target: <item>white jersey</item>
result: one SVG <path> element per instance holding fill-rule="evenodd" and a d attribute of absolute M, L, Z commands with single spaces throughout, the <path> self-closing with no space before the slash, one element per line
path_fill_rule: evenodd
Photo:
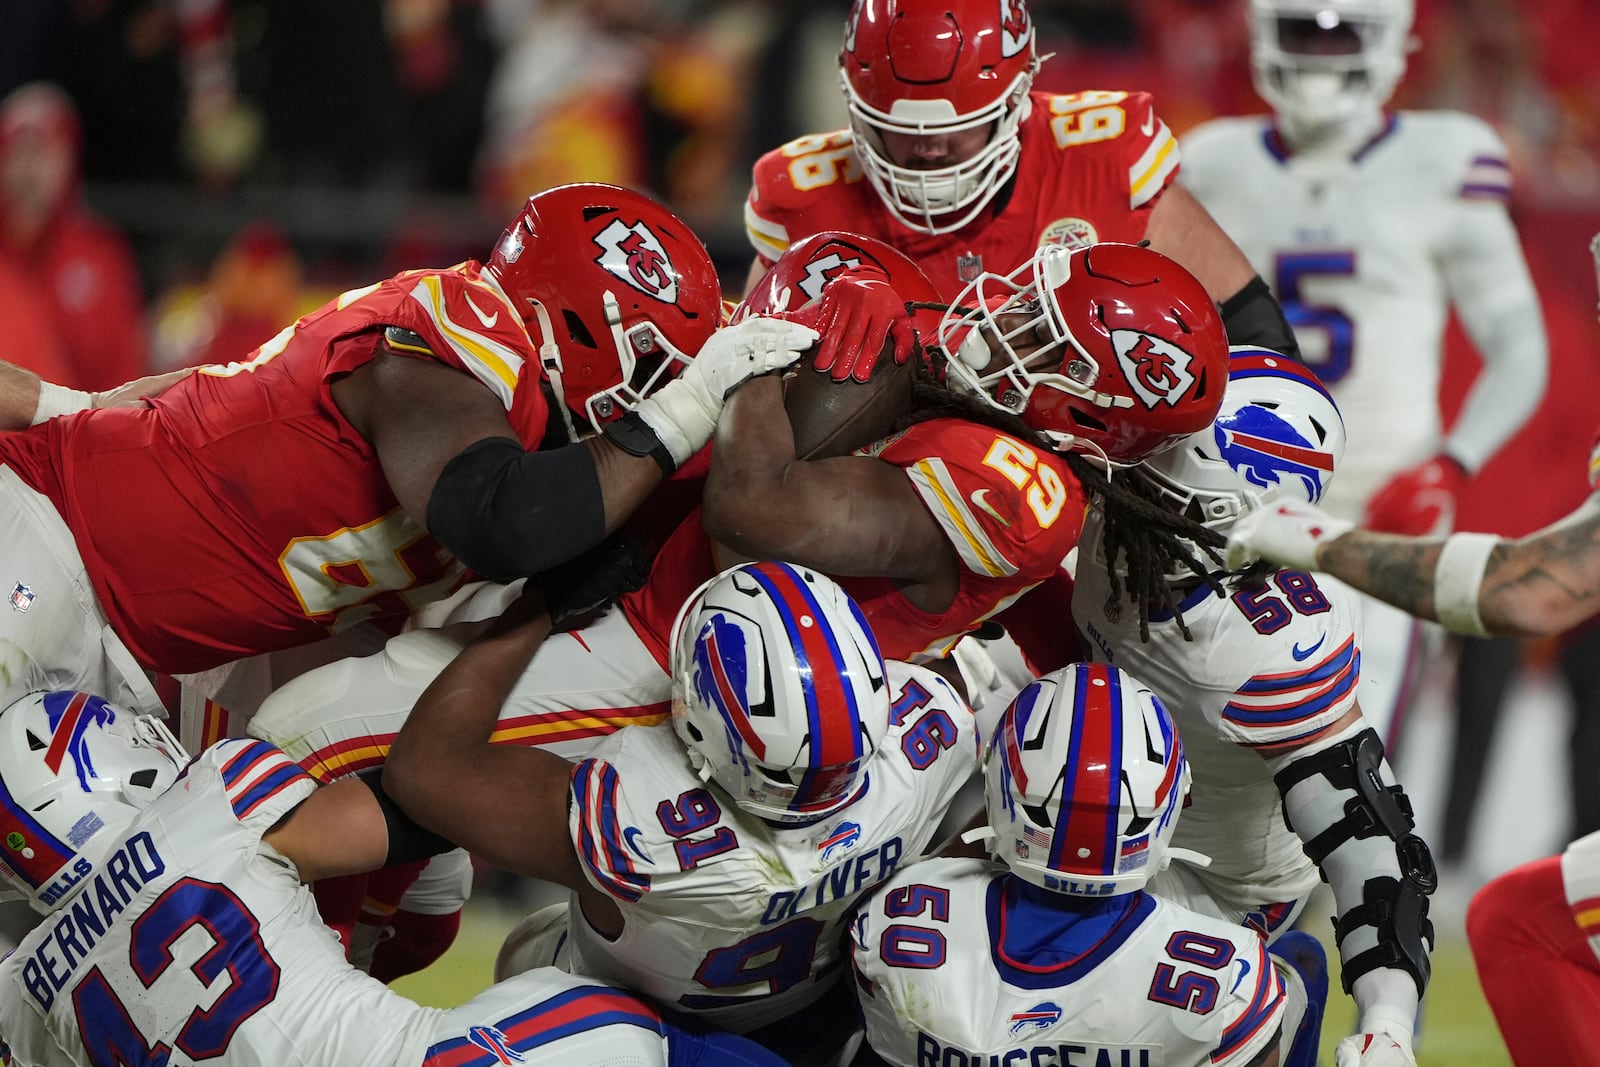
<path fill-rule="evenodd" d="M 629 728 L 610 736 L 573 773 L 569 829 L 589 882 L 618 901 L 624 920 L 624 932 L 613 942 L 594 931 L 575 908 L 569 918 L 572 970 L 611 979 L 741 1033 L 786 1017 L 820 997 L 843 971 L 840 943 L 848 910 L 859 897 L 923 853 L 956 791 L 976 772 L 977 736 L 973 714 L 944 680 L 929 670 L 891 661 L 886 668 L 893 708 L 890 729 L 869 762 L 864 789 L 845 809 L 808 825 L 784 826 L 768 823 L 738 809 L 700 779 L 671 725 Z"/>
<path fill-rule="evenodd" d="M 1183 141 L 1183 181 L 1272 287 L 1291 322 L 1304 358 L 1329 389 L 1345 417 L 1347 449 L 1323 506 L 1343 517 L 1358 519 L 1368 498 L 1395 474 L 1433 457 L 1443 444 L 1438 404 L 1443 332 L 1452 301 L 1468 316 L 1489 311 L 1464 305 L 1504 302 L 1511 292 L 1531 294 L 1531 285 L 1504 207 L 1511 188 L 1505 148 L 1487 124 L 1463 113 L 1407 111 L 1391 116 L 1379 136 L 1348 160 L 1317 159 L 1291 154 L 1267 117 L 1218 119 L 1190 131 Z M 1462 456 L 1475 466 L 1488 456 Z"/>
<path fill-rule="evenodd" d="M 937 1064 L 997 1067 L 1007 1063 L 1113 1065 L 1120 1067 L 1233 1067 L 1250 1063 L 1276 1038 L 1284 1015 L 1284 990 L 1256 932 L 1194 913 L 1142 892 L 1101 900 L 1077 900 L 1035 888 L 989 860 L 929 860 L 899 873 L 864 902 L 852 927 L 852 956 L 868 1042 L 886 1062 L 903 1067 Z"/>
<path fill-rule="evenodd" d="M 1182 616 L 1194 639 L 1186 642 L 1175 619 L 1151 612 L 1149 643 L 1141 642 L 1137 610 L 1125 601 L 1115 622 L 1103 610 L 1109 593 L 1098 514 L 1092 511 L 1085 522 L 1072 612 L 1093 657 L 1123 669 L 1149 687 L 1167 707 L 1179 729 L 1193 777 L 1191 800 L 1178 824 L 1171 844 L 1211 856 L 1212 865 L 1197 874 L 1217 891 L 1251 911 L 1256 906 L 1297 900 L 1314 888 L 1320 876 L 1284 820 L 1280 796 L 1262 752 L 1307 738 L 1337 721 L 1355 705 L 1361 654 L 1350 603 L 1322 586 L 1314 575 L 1286 570 L 1273 573 L 1262 588 L 1221 597 L 1202 585 L 1182 603 Z"/>
<path fill-rule="evenodd" d="M 290 863 L 261 840 L 264 832 L 313 792 L 317 784 L 278 749 L 260 741 L 228 740 L 195 758 L 175 784 L 141 813 L 102 862 L 77 868 L 78 887 L 0 966 L 0 1061 L 20 1067 L 100 1067 L 120 1063 L 205 1064 L 209 1067 L 461 1067 L 508 1062 L 666 1064 L 666 1030 L 658 1011 L 631 994 L 547 969 L 520 975 L 450 1012 L 415 1005 L 349 964 L 335 935 L 320 922 L 313 896 Z"/>

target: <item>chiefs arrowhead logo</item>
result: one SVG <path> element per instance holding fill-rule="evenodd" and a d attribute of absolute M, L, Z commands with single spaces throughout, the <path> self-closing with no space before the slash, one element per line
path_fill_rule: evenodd
<path fill-rule="evenodd" d="M 657 300 L 673 304 L 678 300 L 678 273 L 671 263 L 659 238 L 642 222 L 629 226 L 616 218 L 592 239 L 602 253 L 595 262 L 633 288 Z"/>
<path fill-rule="evenodd" d="M 814 258 L 807 263 L 804 275 L 796 284 L 808 301 L 819 296 L 830 279 L 844 272 L 858 269 L 861 265 L 860 258 L 846 258 L 835 252 Z"/>
<path fill-rule="evenodd" d="M 1152 411 L 1164 403 L 1174 408 L 1196 382 L 1191 369 L 1193 358 L 1187 351 L 1162 338 L 1133 330 L 1112 330 L 1111 340 L 1123 372 L 1139 399 Z"/>
<path fill-rule="evenodd" d="M 1032 36 L 1032 26 L 1025 0 L 998 0 L 1000 6 L 1001 48 L 1002 56 L 1008 58 L 1017 54 L 1026 48 Z"/>

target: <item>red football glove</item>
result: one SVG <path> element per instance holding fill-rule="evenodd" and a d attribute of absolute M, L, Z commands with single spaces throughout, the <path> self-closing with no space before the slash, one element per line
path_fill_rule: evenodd
<path fill-rule="evenodd" d="M 845 276 L 835 278 L 827 284 L 819 301 L 800 312 L 787 317 L 817 330 L 821 335 L 814 366 L 816 370 L 830 372 L 834 381 L 843 382 L 852 378 L 861 383 L 869 381 L 877 359 L 886 341 L 893 338 L 893 359 L 897 365 L 907 363 L 917 342 L 911 315 L 904 302 L 886 281 Z"/>
<path fill-rule="evenodd" d="M 1445 533 L 1453 525 L 1457 501 L 1470 476 L 1461 463 L 1448 455 L 1442 454 L 1422 464 L 1395 476 L 1369 500 L 1362 525 L 1373 530 L 1408 536 L 1420 536 Z"/>

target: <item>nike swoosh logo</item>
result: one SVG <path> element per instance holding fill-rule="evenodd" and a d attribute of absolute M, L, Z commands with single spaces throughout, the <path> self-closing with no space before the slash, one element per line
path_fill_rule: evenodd
<path fill-rule="evenodd" d="M 650 861 L 650 857 L 635 838 L 642 836 L 641 828 L 629 826 L 625 829 L 623 835 L 626 842 L 630 848 L 643 859 Z"/>
<path fill-rule="evenodd" d="M 1326 640 L 1326 635 L 1323 635 L 1318 641 L 1309 648 L 1302 650 L 1297 642 L 1292 648 L 1291 653 L 1292 657 L 1297 661 L 1304 661 L 1315 653 Z"/>
<path fill-rule="evenodd" d="M 973 505 L 994 519 L 1004 527 L 1009 529 L 1011 522 L 998 512 L 986 499 L 990 489 L 985 487 L 973 491 L 970 496 Z"/>
<path fill-rule="evenodd" d="M 500 312 L 497 310 L 493 316 L 486 316 L 471 299 L 469 295 L 464 298 L 484 328 L 491 329 L 495 326 L 498 320 Z"/>
<path fill-rule="evenodd" d="M 1154 132 L 1155 117 L 1152 111 L 1147 113 L 1146 117 L 1140 127 L 1141 133 L 1146 136 L 1150 136 Z"/>
<path fill-rule="evenodd" d="M 1249 960 L 1240 957 L 1236 962 L 1240 965 L 1241 969 L 1236 979 L 1230 992 L 1237 991 L 1240 984 L 1248 975 L 1252 968 Z"/>

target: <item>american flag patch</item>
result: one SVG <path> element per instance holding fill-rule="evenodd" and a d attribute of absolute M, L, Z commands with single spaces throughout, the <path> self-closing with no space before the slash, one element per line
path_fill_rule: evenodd
<path fill-rule="evenodd" d="M 37 596 L 30 587 L 20 581 L 15 583 L 9 598 L 12 609 L 18 612 L 27 612 Z"/>
<path fill-rule="evenodd" d="M 1147 850 L 1149 843 L 1148 836 L 1138 838 L 1125 841 L 1121 844 L 1120 853 L 1124 857 Z"/>
<path fill-rule="evenodd" d="M 1051 838 L 1047 833 L 1031 826 L 1025 825 L 1022 828 L 1022 835 L 1025 840 L 1041 847 L 1048 847 L 1051 843 Z"/>

